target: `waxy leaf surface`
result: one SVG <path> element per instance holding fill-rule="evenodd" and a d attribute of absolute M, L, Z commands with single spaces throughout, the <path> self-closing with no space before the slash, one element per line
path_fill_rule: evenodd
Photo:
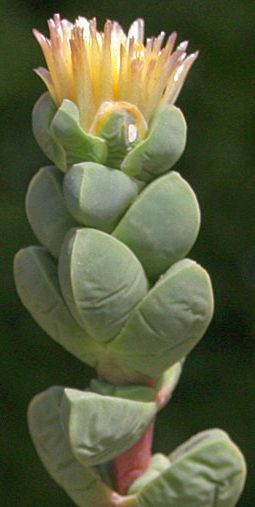
<path fill-rule="evenodd" d="M 138 194 L 138 186 L 133 180 L 119 170 L 111 169 L 105 166 L 91 162 L 75 164 L 67 173 L 64 180 L 64 194 L 67 206 L 73 217 L 81 224 L 102 230 L 107 232 L 111 232 L 128 207 L 133 201 Z"/>
<path fill-rule="evenodd" d="M 66 389 L 62 403 L 62 418 L 65 429 L 69 436 L 70 444 L 73 452 L 80 463 L 86 466 L 94 466 L 104 463 L 113 459 L 118 455 L 134 445 L 146 430 L 156 412 L 156 405 L 152 402 L 143 402 L 107 396 L 102 396 L 95 393 L 78 391 L 73 389 Z"/>
<path fill-rule="evenodd" d="M 57 270 L 56 263 L 49 253 L 42 247 L 28 247 L 18 252 L 15 258 L 14 269 L 15 280 L 18 293 L 22 302 L 37 323 L 58 343 L 81 360 L 93 366 L 96 364 L 97 357 L 101 352 L 99 346 L 89 338 L 85 331 L 80 328 L 67 307 L 62 297 L 58 281 Z"/>
<path fill-rule="evenodd" d="M 66 492 L 78 507 L 111 507 L 111 490 L 102 482 L 98 473 L 93 469 L 84 467 L 78 462 L 73 453 L 70 445 L 68 436 L 64 430 L 61 418 L 61 405 L 64 393 L 64 388 L 60 387 L 53 387 L 36 396 L 30 404 L 28 414 L 28 420 L 31 437 L 38 453 L 46 469 L 55 480 Z"/>
<path fill-rule="evenodd" d="M 67 237 L 63 245 L 59 261 L 59 277 L 63 295 L 71 311 L 77 320 L 96 340 L 104 342 L 108 341 L 118 334 L 136 305 L 146 295 L 148 285 L 144 271 L 140 263 L 133 253 L 122 243 L 106 233 L 93 229 L 74 229 Z"/>
<path fill-rule="evenodd" d="M 57 111 L 56 105 L 48 92 L 45 92 L 38 100 L 33 108 L 32 117 L 32 127 L 34 136 L 40 147 L 47 157 L 58 167 L 64 172 L 66 169 L 66 155 L 64 150 L 51 131 L 51 123 Z"/>
<path fill-rule="evenodd" d="M 127 244 L 140 260 L 149 278 L 155 281 L 160 274 L 164 272 L 175 262 L 183 258 L 193 246 L 198 234 L 200 223 L 200 210 L 195 195 L 188 183 L 176 172 L 172 172 L 152 183 L 142 192 L 126 213 L 113 233 L 115 237 Z"/>
<path fill-rule="evenodd" d="M 146 375 L 155 376 L 162 374 L 165 370 L 188 354 L 202 337 L 208 326 L 213 313 L 213 294 L 209 276 L 204 269 L 193 261 L 184 259 L 173 266 L 164 274 L 136 308 L 120 334 L 111 344 L 112 353 L 117 355 L 119 361 L 131 368 Z"/>
<path fill-rule="evenodd" d="M 55 257 L 58 257 L 65 235 L 70 229 L 76 225 L 74 218 L 70 215 L 66 207 L 62 191 L 63 181 L 63 175 L 56 167 L 51 166 L 41 168 L 38 172 L 32 179 L 28 188 L 26 199 L 26 211 L 29 222 L 35 235 L 42 245 L 46 247 Z"/>
<path fill-rule="evenodd" d="M 88 160 L 96 162 L 103 163 L 106 159 L 107 153 L 107 149 L 105 141 L 98 137 L 87 134 L 80 126 L 79 117 L 79 112 L 77 106 L 71 101 L 66 99 L 58 109 L 51 123 L 51 130 L 58 143 L 63 147 L 66 158 L 66 169 L 73 164 Z"/>
<path fill-rule="evenodd" d="M 156 478 L 142 488 L 138 494 L 137 498 L 139 506 L 144 507 L 235 507 L 244 486 L 246 471 L 244 459 L 239 449 L 235 446 L 226 433 L 218 429 L 214 429 L 200 433 L 189 440 L 169 456 L 170 461 L 169 467 Z"/>
<path fill-rule="evenodd" d="M 156 111 L 149 128 L 148 136 L 131 151 L 122 162 L 121 169 L 128 174 L 137 178 L 143 181 L 148 182 L 161 175 L 167 171 L 175 164 L 182 154 L 184 150 L 186 142 L 186 123 L 180 109 L 172 105 L 168 105 Z"/>

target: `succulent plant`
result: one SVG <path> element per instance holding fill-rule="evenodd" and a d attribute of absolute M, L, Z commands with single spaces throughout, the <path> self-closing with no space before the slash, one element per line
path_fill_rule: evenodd
<path fill-rule="evenodd" d="M 16 255 L 14 269 L 17 290 L 24 305 L 47 334 L 80 360 L 95 368 L 96 376 L 85 391 L 55 385 L 31 400 L 28 412 L 29 429 L 36 449 L 47 470 L 79 507 L 234 507 L 245 483 L 245 461 L 240 451 L 223 430 L 213 429 L 199 433 L 167 456 L 160 454 L 151 455 L 153 428 L 157 413 L 169 400 L 181 374 L 184 360 L 205 333 L 213 315 L 213 293 L 209 276 L 203 267 L 187 257 L 198 235 L 200 224 L 200 211 L 195 193 L 179 173 L 171 170 L 184 151 L 186 140 L 186 124 L 182 113 L 174 104 L 189 69 L 198 54 L 186 56 L 186 41 L 173 51 L 176 35 L 172 34 L 163 48 L 164 33 L 143 43 L 143 23 L 140 19 L 134 22 L 127 37 L 118 23 L 107 21 L 103 33 L 97 32 L 96 21 L 79 18 L 74 25 L 56 15 L 49 23 L 50 40 L 34 31 L 44 53 L 49 70 L 38 68 L 37 72 L 50 90 L 40 98 L 33 111 L 33 129 L 36 140 L 53 165 L 41 168 L 31 181 L 26 198 L 27 217 L 40 245 L 23 249 Z"/>

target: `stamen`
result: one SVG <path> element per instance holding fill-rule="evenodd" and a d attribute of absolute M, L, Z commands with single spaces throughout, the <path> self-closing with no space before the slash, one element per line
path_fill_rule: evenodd
<path fill-rule="evenodd" d="M 182 42 L 178 45 L 177 50 L 181 50 L 186 51 L 187 47 L 188 49 L 189 41 L 184 41 Z"/>
<path fill-rule="evenodd" d="M 134 21 L 130 27 L 128 34 L 128 39 L 134 38 L 135 41 L 139 42 L 143 42 L 144 38 L 144 20 L 140 18 L 138 18 L 138 19 Z"/>
<path fill-rule="evenodd" d="M 174 46 L 177 38 L 177 32 L 174 32 L 169 36 L 166 46 L 171 53 L 172 51 Z"/>

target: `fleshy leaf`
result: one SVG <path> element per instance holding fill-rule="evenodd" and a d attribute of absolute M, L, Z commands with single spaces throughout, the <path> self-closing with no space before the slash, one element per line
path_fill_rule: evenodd
<path fill-rule="evenodd" d="M 149 402 L 153 402 L 155 398 L 155 390 L 149 387 L 141 385 L 137 385 L 129 384 L 131 385 L 122 386 L 114 385 L 105 381 L 96 379 L 92 379 L 90 383 L 90 390 L 98 394 L 106 396 L 117 397 L 134 401 Z"/>
<path fill-rule="evenodd" d="M 76 105 L 72 101 L 65 99 L 61 105 L 57 110 L 51 123 L 51 130 L 58 142 L 63 148 L 66 155 L 66 161 L 67 167 L 79 162 L 88 161 L 92 161 L 102 163 L 106 160 L 107 152 L 106 142 L 99 137 L 88 134 L 80 127 L 79 116 L 79 111 Z"/>
<path fill-rule="evenodd" d="M 185 361 L 180 361 L 175 364 L 166 370 L 161 376 L 158 380 L 155 386 L 156 396 L 156 401 L 159 408 L 161 408 L 168 402 L 172 395 L 179 381 L 180 377 L 182 373 L 183 363 Z"/>
<path fill-rule="evenodd" d="M 34 136 L 40 147 L 47 157 L 52 161 L 64 172 L 66 169 L 66 155 L 63 148 L 54 136 L 50 128 L 52 120 L 57 110 L 55 103 L 48 92 L 45 92 L 38 100 L 33 108 L 32 117 L 32 127 Z"/>
<path fill-rule="evenodd" d="M 32 124 L 34 136 L 45 155 L 58 167 L 64 172 L 73 164 L 88 160 L 101 163 L 105 162 L 107 155 L 107 148 L 105 140 L 87 133 L 81 128 L 79 118 L 79 112 L 77 107 L 72 101 L 65 99 L 59 108 L 57 108 L 49 93 L 44 93 L 35 104 L 32 116 Z"/>
<path fill-rule="evenodd" d="M 114 236 L 129 246 L 141 262 L 149 278 L 154 280 L 175 262 L 183 258 L 193 246 L 198 234 L 200 223 L 200 212 L 196 197 L 188 183 L 177 172 L 172 172 L 149 185 L 138 197 L 126 213 L 113 233 Z"/>
<path fill-rule="evenodd" d="M 31 437 L 38 453 L 45 467 L 53 478 L 66 492 L 79 507 L 112 507 L 111 496 L 111 490 L 101 480 L 99 475 L 95 470 L 84 467 L 78 462 L 73 454 L 68 438 L 64 431 L 60 415 L 61 413 L 61 405 L 64 393 L 64 388 L 60 387 L 53 387 L 36 396 L 30 404 L 28 412 L 28 420 Z"/>
<path fill-rule="evenodd" d="M 116 239 L 103 232 L 93 229 L 75 229 L 68 234 L 63 245 L 59 261 L 59 277 L 63 295 L 71 311 L 79 323 L 98 341 L 108 341 L 118 334 L 134 308 L 147 292 L 147 280 L 140 262 L 128 248 Z"/>
<path fill-rule="evenodd" d="M 173 365 L 159 377 L 154 387 L 148 387 L 144 385 L 137 385 L 133 383 L 128 385 L 114 385 L 104 380 L 94 379 L 91 380 L 90 387 L 91 391 L 102 395 L 118 397 L 128 399 L 135 401 L 140 401 L 144 402 L 153 401 L 157 404 L 157 410 L 159 410 L 169 401 L 181 375 L 183 361 Z M 113 364 L 112 369 L 117 368 Z M 105 360 L 102 356 L 102 362 Z"/>
<path fill-rule="evenodd" d="M 56 263 L 47 251 L 41 247 L 29 247 L 18 252 L 15 258 L 14 267 L 15 280 L 18 293 L 22 302 L 34 319 L 42 328 L 45 332 L 49 335 L 58 343 L 81 360 L 94 367 L 101 352 L 100 347 L 79 327 L 66 306 L 61 294 L 58 281 Z"/>
<path fill-rule="evenodd" d="M 167 457 L 159 453 L 152 456 L 151 462 L 144 474 L 134 481 L 128 491 L 129 494 L 135 494 L 140 492 L 146 485 L 151 483 L 155 479 L 160 476 L 161 473 L 168 469 L 170 465 L 170 461 L 168 457 Z"/>
<path fill-rule="evenodd" d="M 156 411 L 156 407 L 154 403 L 130 401 L 131 400 L 99 395 L 94 393 L 80 391 L 73 389 L 65 389 L 65 394 L 62 403 L 62 420 L 68 434 L 71 447 L 75 456 L 80 463 L 86 466 L 93 466 L 107 462 L 134 445 L 145 431 L 154 416 Z"/>
<path fill-rule="evenodd" d="M 127 154 L 126 158 L 122 161 L 121 169 L 129 175 L 144 181 L 148 182 L 161 175 L 167 171 L 175 164 L 182 154 L 184 150 L 186 142 L 186 123 L 180 109 L 172 105 L 168 105 L 156 111 L 150 126 L 148 136 L 131 151 Z"/>
<path fill-rule="evenodd" d="M 91 162 L 75 164 L 67 173 L 64 179 L 64 194 L 67 206 L 73 217 L 81 224 L 103 230 L 107 232 L 111 232 L 117 224 L 119 220 L 129 206 L 138 194 L 138 187 L 134 180 L 133 180 L 119 170 L 111 169 L 105 166 Z"/>
<path fill-rule="evenodd" d="M 226 433 L 217 429 L 213 429 L 200 433 L 192 438 L 170 455 L 170 466 L 156 478 L 139 491 L 137 498 L 140 507 L 182 507 L 186 506 L 193 507 L 235 507 L 244 486 L 246 474 L 246 467 L 244 459 L 240 451 L 230 439 Z"/>
<path fill-rule="evenodd" d="M 188 354 L 202 337 L 208 326 L 213 313 L 213 296 L 210 278 L 204 269 L 193 261 L 185 259 L 172 266 L 160 279 L 136 308 L 118 337 L 111 344 L 111 353 L 117 357 L 119 362 L 126 366 L 146 375 L 155 377 L 161 374 L 168 368 Z"/>
<path fill-rule="evenodd" d="M 33 177 L 28 188 L 26 199 L 26 211 L 29 222 L 35 235 L 42 245 L 46 247 L 56 258 L 58 256 L 66 233 L 77 224 L 66 208 L 62 190 L 63 180 L 63 175 L 55 166 L 48 166 L 40 169 L 37 174 Z"/>

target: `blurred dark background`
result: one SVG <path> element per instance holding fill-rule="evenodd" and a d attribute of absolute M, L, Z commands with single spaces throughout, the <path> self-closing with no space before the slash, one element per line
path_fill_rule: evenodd
<path fill-rule="evenodd" d="M 15 291 L 12 273 L 13 255 L 19 248 L 36 242 L 26 220 L 24 209 L 24 199 L 27 186 L 32 176 L 46 161 L 32 137 L 30 121 L 32 105 L 45 89 L 31 69 L 44 63 L 41 51 L 30 33 L 33 26 L 46 33 L 46 21 L 55 11 L 72 20 L 78 15 L 89 17 L 97 16 L 101 27 L 106 17 L 119 20 L 126 29 L 135 17 L 145 17 L 147 35 L 178 30 L 179 40 L 190 39 L 192 50 L 200 48 L 200 56 L 191 73 L 178 102 L 188 120 L 189 132 L 187 150 L 176 167 L 192 185 L 200 201 L 203 217 L 201 232 L 191 256 L 207 268 L 213 280 L 216 303 L 215 318 L 206 336 L 187 361 L 182 379 L 172 402 L 159 416 L 156 431 L 155 450 L 168 452 L 194 433 L 210 427 L 223 427 L 241 448 L 246 456 L 249 473 L 245 491 L 238 505 L 242 507 L 254 507 L 255 391 L 254 363 L 255 357 L 255 193 L 254 102 L 255 68 L 254 58 L 255 40 L 254 34 L 255 4 L 254 0 L 189 0 L 159 1 L 78 0 L 42 1 L 0 0 L 0 111 L 1 249 L 1 336 L 1 474 L 0 507 L 43 507 L 72 506 L 71 502 L 47 475 L 39 461 L 31 444 L 26 425 L 26 410 L 29 400 L 37 393 L 54 384 L 84 387 L 93 372 L 59 347 L 39 329 L 22 306 Z"/>

